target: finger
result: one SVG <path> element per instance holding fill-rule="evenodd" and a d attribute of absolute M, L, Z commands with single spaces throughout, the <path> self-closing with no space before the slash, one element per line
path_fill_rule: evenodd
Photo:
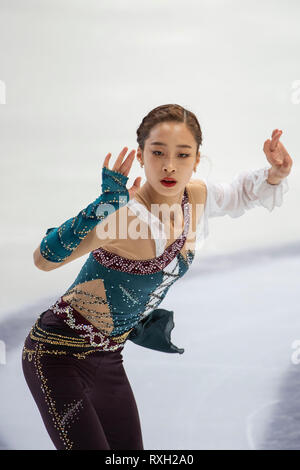
<path fill-rule="evenodd" d="M 274 129 L 272 133 L 272 137 L 279 133 L 282 134 L 283 131 L 278 129 Z"/>
<path fill-rule="evenodd" d="M 282 130 L 276 129 L 275 129 L 272 134 L 272 138 L 277 137 L 279 136 L 279 138 L 282 134 Z"/>
<path fill-rule="evenodd" d="M 287 154 L 287 156 L 284 162 L 284 166 L 287 168 L 291 168 L 293 164 L 293 161 L 289 154 Z"/>
<path fill-rule="evenodd" d="M 290 159 L 291 161 L 290 157 L 288 157 L 290 158 L 286 157 L 283 162 L 283 166 L 284 168 L 288 168 L 290 165 Z"/>
<path fill-rule="evenodd" d="M 140 185 L 141 183 L 142 177 L 137 177 L 134 182 L 129 191 L 133 191 L 134 192 L 139 189 L 140 189 Z"/>
<path fill-rule="evenodd" d="M 279 162 L 275 159 L 277 158 L 275 154 L 275 153 L 270 150 L 270 146 L 271 142 L 269 138 L 268 140 L 266 140 L 263 147 L 263 151 L 264 151 L 267 157 L 269 162 L 273 165 L 277 165 L 278 163 Z"/>
<path fill-rule="evenodd" d="M 270 151 L 270 143 L 271 143 L 270 139 L 267 139 L 264 143 L 263 150 L 266 154 Z"/>
<path fill-rule="evenodd" d="M 284 157 L 283 158 L 283 165 L 284 167 L 288 167 L 292 166 L 293 162 L 291 157 L 282 143 L 281 144 L 281 145 Z"/>
<path fill-rule="evenodd" d="M 120 168 L 121 165 L 124 157 L 125 156 L 127 151 L 128 151 L 128 147 L 124 147 L 118 156 L 114 165 L 113 170 L 115 171 L 119 171 L 116 169 Z"/>
<path fill-rule="evenodd" d="M 280 131 L 279 133 L 278 131 L 272 138 L 270 146 L 270 150 L 273 151 L 276 149 L 279 139 L 281 135 Z"/>
<path fill-rule="evenodd" d="M 276 140 L 280 136 L 280 132 L 277 130 L 273 132 L 272 135 L 272 141 Z"/>
<path fill-rule="evenodd" d="M 105 158 L 103 163 L 103 167 L 104 167 L 108 168 L 109 160 L 111 156 L 111 153 L 108 153 Z"/>
<path fill-rule="evenodd" d="M 134 182 L 134 186 L 137 186 L 139 188 L 141 183 L 142 177 L 140 176 L 141 177 L 137 177 Z"/>
<path fill-rule="evenodd" d="M 270 143 L 270 151 L 273 152 L 276 148 L 277 145 L 276 140 L 275 142 L 273 138 L 272 141 Z"/>
<path fill-rule="evenodd" d="M 282 164 L 282 160 L 277 156 L 274 156 L 276 155 L 272 153 L 270 154 L 269 155 L 270 160 L 273 165 L 280 165 Z"/>
<path fill-rule="evenodd" d="M 135 157 L 135 150 L 132 150 L 129 154 L 126 159 L 120 167 L 118 171 L 127 176 L 129 176 L 128 175 L 134 159 Z"/>

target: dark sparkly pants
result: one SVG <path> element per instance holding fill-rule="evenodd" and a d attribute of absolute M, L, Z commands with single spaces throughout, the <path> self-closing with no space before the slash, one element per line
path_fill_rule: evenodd
<path fill-rule="evenodd" d="M 143 449 L 143 443 L 138 410 L 132 389 L 123 366 L 123 359 L 121 351 L 95 351 L 82 357 L 70 354 L 68 349 L 58 351 L 55 346 L 32 340 L 28 334 L 25 342 L 22 357 L 22 366 L 26 382 L 37 405 L 48 433 L 57 450 L 113 450 L 132 449 L 139 450 Z"/>

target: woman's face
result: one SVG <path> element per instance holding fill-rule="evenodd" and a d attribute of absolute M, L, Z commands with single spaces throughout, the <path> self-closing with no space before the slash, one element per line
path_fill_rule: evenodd
<path fill-rule="evenodd" d="M 160 123 L 152 128 L 149 136 L 146 140 L 143 155 L 139 146 L 137 152 L 137 157 L 139 161 L 144 163 L 144 167 L 146 178 L 155 191 L 163 195 L 175 195 L 181 192 L 185 187 L 189 181 L 200 160 L 200 152 L 196 155 L 197 144 L 192 133 L 184 123 L 170 121 Z M 168 187 L 162 184 L 161 180 L 167 177 L 176 179 L 176 184 Z"/>

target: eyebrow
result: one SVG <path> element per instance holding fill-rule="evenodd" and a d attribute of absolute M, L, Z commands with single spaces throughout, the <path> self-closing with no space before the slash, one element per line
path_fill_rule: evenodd
<path fill-rule="evenodd" d="M 150 145 L 157 145 L 166 146 L 166 144 L 161 142 L 155 141 L 156 142 L 151 142 Z M 193 148 L 189 145 L 183 144 L 179 145 L 175 146 L 177 147 L 184 148 Z"/>

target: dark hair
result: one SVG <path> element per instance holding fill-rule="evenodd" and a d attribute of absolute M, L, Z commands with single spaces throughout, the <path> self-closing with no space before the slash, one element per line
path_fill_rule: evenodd
<path fill-rule="evenodd" d="M 176 121 L 185 123 L 193 135 L 197 143 L 197 148 L 196 153 L 198 153 L 199 147 L 202 143 L 202 133 L 200 125 L 194 113 L 177 104 L 165 104 L 157 107 L 151 110 L 143 119 L 137 131 L 137 141 L 142 151 L 144 151 L 145 141 L 149 136 L 151 130 L 157 123 L 168 121 Z"/>

